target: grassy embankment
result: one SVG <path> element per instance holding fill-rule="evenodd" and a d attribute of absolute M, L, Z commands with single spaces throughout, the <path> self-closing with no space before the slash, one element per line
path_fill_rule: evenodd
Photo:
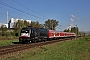
<path fill-rule="evenodd" d="M 3 56 L 5 57 L 0 59 L 1 60 L 7 60 L 5 59 L 10 60 L 90 60 L 90 37 L 86 37 L 88 38 L 82 38 L 75 40 L 61 41 L 63 42 L 54 43 L 52 44 L 39 47 L 38 48 L 36 47 L 32 49 L 25 50 L 24 52 L 19 52 L 11 55 L 5 56 Z"/>
<path fill-rule="evenodd" d="M 18 42 L 18 40 L 0 40 L 0 46 L 5 46 L 14 44 L 11 42 Z"/>

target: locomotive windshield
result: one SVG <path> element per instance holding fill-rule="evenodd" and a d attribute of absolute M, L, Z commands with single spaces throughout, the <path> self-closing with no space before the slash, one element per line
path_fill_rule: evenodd
<path fill-rule="evenodd" d="M 29 29 L 23 28 L 21 31 L 21 33 L 29 33 Z"/>
<path fill-rule="evenodd" d="M 31 29 L 27 28 L 22 28 L 20 35 L 22 37 L 30 37 L 30 33 Z"/>

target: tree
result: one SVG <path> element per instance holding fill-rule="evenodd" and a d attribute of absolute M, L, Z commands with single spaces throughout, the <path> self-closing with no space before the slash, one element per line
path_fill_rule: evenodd
<path fill-rule="evenodd" d="M 30 26 L 35 27 L 35 22 L 33 21 L 32 20 Z"/>
<path fill-rule="evenodd" d="M 35 26 L 36 28 L 40 28 L 40 25 L 38 21 L 36 21 Z"/>
<path fill-rule="evenodd" d="M 18 20 L 18 21 L 14 23 L 13 28 L 14 28 L 14 32 L 18 32 L 23 26 L 24 28 L 24 22 L 20 20 Z"/>
<path fill-rule="evenodd" d="M 6 34 L 7 29 L 6 25 L 2 25 L 0 29 L 2 33 L 1 32 L 2 36 L 7 36 L 7 32 Z"/>
<path fill-rule="evenodd" d="M 24 21 L 24 25 L 26 26 L 30 26 L 30 23 L 25 20 Z"/>
<path fill-rule="evenodd" d="M 76 33 L 77 36 L 79 34 L 79 30 L 78 27 L 72 27 L 71 29 L 71 33 L 72 32 Z"/>
<path fill-rule="evenodd" d="M 57 27 L 58 23 L 59 22 L 53 19 L 50 20 L 49 18 L 47 21 L 46 20 L 44 26 L 46 29 L 50 29 L 55 30 L 55 27 Z"/>
<path fill-rule="evenodd" d="M 2 25 L 0 29 L 2 32 L 5 32 L 7 29 L 6 25 Z"/>
<path fill-rule="evenodd" d="M 69 29 L 65 29 L 64 32 L 70 32 L 70 30 Z"/>
<path fill-rule="evenodd" d="M 30 25 L 30 26 L 38 28 L 44 28 L 43 24 L 40 24 L 37 20 L 36 22 L 32 21 Z"/>
<path fill-rule="evenodd" d="M 40 28 L 44 28 L 44 24 L 40 24 Z"/>
<path fill-rule="evenodd" d="M 25 20 L 24 21 L 20 20 L 18 20 L 18 21 L 14 23 L 13 27 L 14 29 L 15 34 L 16 36 L 18 32 L 19 36 L 21 34 L 19 34 L 22 28 L 25 27 L 30 26 L 30 23 Z"/>

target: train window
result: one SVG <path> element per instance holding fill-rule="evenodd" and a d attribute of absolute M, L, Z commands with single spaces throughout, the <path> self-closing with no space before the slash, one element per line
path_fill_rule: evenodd
<path fill-rule="evenodd" d="M 53 33 L 49 34 L 52 35 L 53 35 Z"/>
<path fill-rule="evenodd" d="M 29 33 L 29 30 L 28 30 L 24 29 L 26 30 L 21 30 L 21 33 Z"/>

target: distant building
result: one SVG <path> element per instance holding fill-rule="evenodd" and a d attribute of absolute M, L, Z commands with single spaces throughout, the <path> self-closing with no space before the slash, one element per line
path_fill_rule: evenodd
<path fill-rule="evenodd" d="M 0 23 L 0 28 L 2 25 L 2 23 Z"/>
<path fill-rule="evenodd" d="M 8 24 L 3 24 L 6 25 L 7 29 L 8 28 Z"/>
<path fill-rule="evenodd" d="M 25 21 L 24 19 L 20 19 L 16 18 L 15 20 L 15 18 L 11 18 L 9 21 L 8 26 L 8 28 L 13 28 L 14 23 L 18 21 L 19 20 Z M 31 23 L 31 20 L 26 20 L 27 22 Z"/>

